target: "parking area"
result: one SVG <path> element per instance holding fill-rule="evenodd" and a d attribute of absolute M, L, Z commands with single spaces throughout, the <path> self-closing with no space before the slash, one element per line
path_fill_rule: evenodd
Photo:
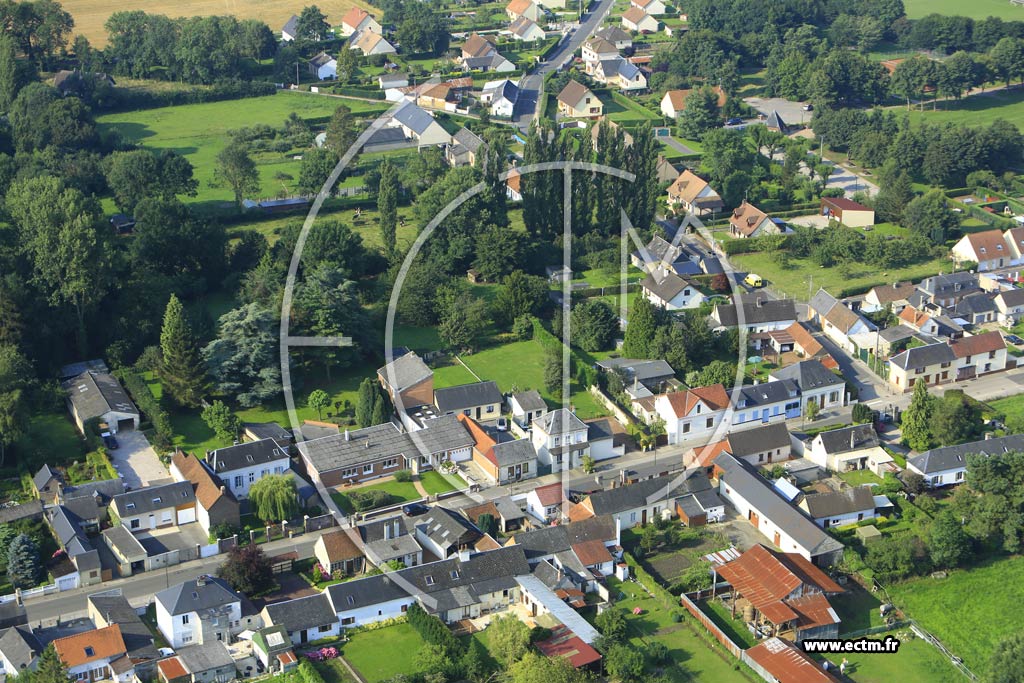
<path fill-rule="evenodd" d="M 135 490 L 162 480 L 169 480 L 171 476 L 142 432 L 130 430 L 118 432 L 116 436 L 118 448 L 109 451 L 110 457 L 116 471 L 118 471 L 126 485 Z"/>
<path fill-rule="evenodd" d="M 795 102 L 780 98 L 768 98 L 750 97 L 744 98 L 744 102 L 766 116 L 770 115 L 773 111 L 777 111 L 782 119 L 788 126 L 807 125 L 814 113 L 802 110 L 806 103 Z"/>
<path fill-rule="evenodd" d="M 158 555 L 175 550 L 186 550 L 194 552 L 197 545 L 204 546 L 208 544 L 208 538 L 206 534 L 198 523 L 190 523 L 185 525 L 160 529 L 138 534 L 137 538 L 150 556 Z"/>
<path fill-rule="evenodd" d="M 767 539 L 732 507 L 726 503 L 725 509 L 726 518 L 721 522 L 708 526 L 709 529 L 725 535 L 736 549 L 743 552 L 758 544 L 764 543 L 769 544 Z"/>
<path fill-rule="evenodd" d="M 829 217 L 817 214 L 811 214 L 813 215 L 801 216 L 786 220 L 791 224 L 822 229 L 827 228 L 829 224 Z"/>

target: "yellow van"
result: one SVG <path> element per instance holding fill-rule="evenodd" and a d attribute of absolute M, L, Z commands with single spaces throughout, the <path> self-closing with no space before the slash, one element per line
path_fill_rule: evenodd
<path fill-rule="evenodd" d="M 759 288 L 763 286 L 763 279 L 758 274 L 754 273 L 748 273 L 744 279 L 744 283 L 749 286 L 753 288 Z"/>

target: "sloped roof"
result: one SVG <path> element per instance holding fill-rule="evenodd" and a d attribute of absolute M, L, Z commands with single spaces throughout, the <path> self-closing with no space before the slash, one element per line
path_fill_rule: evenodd
<path fill-rule="evenodd" d="M 599 37 L 612 42 L 632 41 L 632 36 L 618 26 L 608 26 L 595 32 L 595 36 Z"/>
<path fill-rule="evenodd" d="M 212 641 L 212 642 L 193 645 L 177 649 L 177 656 L 188 671 L 198 678 L 200 674 L 216 669 L 232 667 L 234 662 L 226 645 L 223 641 Z"/>
<path fill-rule="evenodd" d="M 506 11 L 516 15 L 521 15 L 530 9 L 534 4 L 531 0 L 511 0 L 506 7 Z"/>
<path fill-rule="evenodd" d="M 525 411 L 547 410 L 547 405 L 537 390 L 532 389 L 512 394 L 512 396 L 519 405 Z"/>
<path fill-rule="evenodd" d="M 826 454 L 837 454 L 879 446 L 879 439 L 872 423 L 865 423 L 822 432 L 815 438 L 821 442 Z"/>
<path fill-rule="evenodd" d="M 1006 348 L 1005 342 L 1000 331 L 992 331 L 974 335 L 968 335 L 950 341 L 949 345 L 955 357 L 960 358 L 1001 350 Z"/>
<path fill-rule="evenodd" d="M 492 404 L 500 404 L 504 398 L 495 381 L 483 381 L 438 389 L 434 390 L 434 403 L 441 412 L 455 412 L 474 407 Z"/>
<path fill-rule="evenodd" d="M 390 363 L 378 369 L 377 374 L 396 392 L 401 392 L 433 376 L 433 370 L 415 353 L 410 351 L 404 355 L 395 359 Z"/>
<path fill-rule="evenodd" d="M 882 285 L 874 287 L 870 290 L 869 294 L 873 293 L 877 301 L 881 304 L 885 304 L 905 300 L 913 294 L 917 288 L 912 282 L 907 281 L 905 282 L 898 282 L 891 285 Z"/>
<path fill-rule="evenodd" d="M 406 102 L 393 114 L 393 120 L 408 128 L 417 134 L 421 134 L 427 130 L 430 126 L 436 124 L 435 120 L 428 112 L 411 102 Z"/>
<path fill-rule="evenodd" d="M 788 129 L 787 125 L 779 114 L 777 110 L 773 110 L 766 120 L 765 125 L 770 129 L 776 129 L 784 133 Z"/>
<path fill-rule="evenodd" d="M 821 343 L 817 341 L 807 328 L 800 322 L 795 322 L 784 330 L 789 333 L 795 344 L 802 348 L 806 356 L 815 357 L 824 349 Z"/>
<path fill-rule="evenodd" d="M 652 503 L 710 487 L 706 474 L 700 469 L 687 474 L 684 479 L 679 475 L 672 475 L 650 479 L 627 485 L 592 493 L 587 497 L 585 506 L 597 516 L 606 515 L 613 515 L 621 512 L 646 506 Z"/>
<path fill-rule="evenodd" d="M 710 186 L 708 182 L 688 169 L 687 169 L 668 187 L 668 194 L 670 198 L 679 199 L 689 204 L 698 202 L 698 195 Z M 703 198 L 699 201 L 700 205 L 713 204 L 721 205 L 722 201 L 717 192 L 711 189 L 711 196 Z"/>
<path fill-rule="evenodd" d="M 789 299 L 777 300 L 755 295 L 741 297 L 745 325 L 753 325 L 773 322 L 796 321 L 798 317 L 794 302 Z M 714 310 L 717 318 L 722 326 L 727 327 L 738 326 L 737 304 L 718 304 Z"/>
<path fill-rule="evenodd" d="M 195 498 L 203 508 L 208 511 L 222 500 L 237 504 L 232 493 L 223 485 L 220 479 L 206 468 L 199 459 L 179 450 L 172 456 L 172 463 L 178 470 L 195 488 Z"/>
<path fill-rule="evenodd" d="M 843 385 L 844 380 L 824 366 L 819 360 L 809 359 L 771 372 L 771 378 L 778 380 L 792 379 L 796 381 L 802 392 L 806 392 L 823 387 Z"/>
<path fill-rule="evenodd" d="M 772 637 L 747 650 L 746 654 L 755 662 L 763 668 L 780 683 L 837 683 L 838 679 L 827 672 L 816 662 L 798 647 L 789 642 L 776 637 Z"/>
<path fill-rule="evenodd" d="M 267 438 L 257 441 L 245 442 L 211 451 L 207 455 L 207 463 L 213 471 L 220 475 L 237 470 L 259 465 L 289 460 L 289 456 L 278 444 L 276 440 Z"/>
<path fill-rule="evenodd" d="M 347 531 L 343 529 L 337 529 L 324 534 L 321 536 L 327 555 L 328 559 L 331 563 L 358 558 L 363 556 L 363 552 L 352 539 Z"/>
<path fill-rule="evenodd" d="M 734 209 L 730 217 L 730 225 L 739 232 L 747 236 L 751 235 L 768 217 L 766 213 L 744 200 L 742 204 Z"/>
<path fill-rule="evenodd" d="M 439 506 L 431 507 L 430 512 L 416 519 L 415 525 L 418 532 L 422 533 L 441 547 L 448 547 L 471 543 L 483 534 L 466 519 L 452 510 Z"/>
<path fill-rule="evenodd" d="M 147 487 L 120 494 L 114 497 L 111 503 L 119 517 L 123 518 L 147 513 L 163 509 L 176 507 L 195 503 L 195 495 L 191 481 L 183 481 L 164 485 Z"/>
<path fill-rule="evenodd" d="M 118 623 L 102 628 L 88 631 L 54 640 L 52 644 L 58 656 L 65 665 L 70 668 L 106 659 L 112 659 L 126 654 L 126 649 Z"/>
<path fill-rule="evenodd" d="M 944 471 L 958 469 L 966 467 L 968 455 L 977 454 L 989 456 L 997 456 L 1009 451 L 1024 451 L 1024 434 L 1016 434 L 1007 436 L 981 440 L 963 444 L 932 449 L 921 454 L 908 459 L 908 465 L 912 465 L 918 471 L 926 475 Z"/>
<path fill-rule="evenodd" d="M 618 54 L 618 50 L 614 44 L 603 38 L 595 36 L 584 42 L 584 47 L 598 54 L 607 54 L 611 53 Z"/>
<path fill-rule="evenodd" d="M 46 486 L 49 481 L 53 480 L 62 481 L 62 479 L 58 473 L 54 470 L 52 470 L 48 464 L 44 464 L 34 476 L 33 481 L 37 489 L 41 490 Z"/>
<path fill-rule="evenodd" d="M 337 614 L 333 609 L 326 593 L 318 594 L 280 602 L 269 604 L 264 608 L 272 624 L 285 627 L 290 633 L 332 624 L 338 621 Z"/>
<path fill-rule="evenodd" d="M 636 6 L 632 6 L 622 14 L 622 19 L 635 25 L 639 25 L 641 21 L 650 16 L 642 9 Z"/>
<path fill-rule="evenodd" d="M 590 90 L 584 85 L 575 80 L 570 80 L 559 93 L 557 97 L 558 101 L 570 107 L 575 107 L 579 102 Z"/>
<path fill-rule="evenodd" d="M 560 434 L 579 430 L 586 429 L 587 425 L 579 418 L 575 414 L 564 408 L 560 408 L 548 412 L 534 420 L 534 425 L 539 428 L 545 433 L 549 435 Z"/>
<path fill-rule="evenodd" d="M 139 415 L 138 410 L 118 380 L 110 374 L 87 371 L 65 382 L 63 386 L 82 421 L 102 416 L 111 411 Z"/>
<path fill-rule="evenodd" d="M 298 16 L 293 14 L 284 25 L 282 29 L 282 33 L 286 33 L 293 36 L 296 34 L 298 20 L 299 18 Z"/>
<path fill-rule="evenodd" d="M 890 363 L 904 370 L 909 370 L 926 367 L 943 363 L 950 363 L 956 358 L 950 346 L 943 342 L 921 346 L 910 348 L 890 358 Z"/>
<path fill-rule="evenodd" d="M 472 57 L 482 57 L 497 53 L 497 50 L 492 38 L 482 36 L 474 31 L 467 39 L 461 48 L 463 54 Z"/>
<path fill-rule="evenodd" d="M 525 15 L 521 15 L 510 24 L 509 29 L 513 34 L 520 36 L 525 36 L 532 31 L 533 28 L 539 28 L 536 23 Z"/>
<path fill-rule="evenodd" d="M 808 495 L 804 499 L 809 514 L 815 518 L 835 517 L 862 511 L 874 509 L 874 498 L 870 487 L 865 486 L 847 487 L 840 491 Z"/>
<path fill-rule="evenodd" d="M 561 482 L 540 486 L 534 489 L 534 493 L 537 497 L 541 505 L 546 507 L 560 504 L 563 500 L 563 491 Z"/>
<path fill-rule="evenodd" d="M 704 387 L 698 387 L 682 391 L 669 393 L 664 395 L 677 418 L 687 416 L 698 402 L 702 402 L 712 410 L 722 410 L 729 406 L 729 396 L 721 383 Z"/>
<path fill-rule="evenodd" d="M 974 254 L 981 260 L 986 260 L 1010 255 L 1010 251 L 1006 244 L 1003 233 L 997 229 L 971 233 L 964 236 Z"/>
<path fill-rule="evenodd" d="M 17 673 L 30 667 L 43 648 L 41 644 L 28 627 L 14 626 L 3 631 L 0 637 L 0 653 L 14 666 L 14 671 L 7 671 L 7 677 L 15 677 Z"/>
<path fill-rule="evenodd" d="M 789 448 L 791 444 L 791 437 L 785 422 L 779 422 L 749 429 L 732 431 L 727 438 L 730 452 L 737 457 L 753 454 L 776 448 Z"/>
<path fill-rule="evenodd" d="M 799 395 L 799 388 L 794 380 L 775 380 L 752 385 L 745 385 L 740 388 L 741 405 L 736 405 L 737 409 L 746 409 L 778 403 L 795 398 Z"/>
<path fill-rule="evenodd" d="M 232 591 L 226 582 L 216 577 L 206 576 L 190 580 L 156 593 L 155 599 L 160 602 L 171 616 L 175 616 L 220 607 L 241 601 L 241 597 Z"/>
<path fill-rule="evenodd" d="M 342 24 L 349 27 L 356 29 L 370 14 L 361 8 L 354 6 L 348 10 L 342 19 Z"/>

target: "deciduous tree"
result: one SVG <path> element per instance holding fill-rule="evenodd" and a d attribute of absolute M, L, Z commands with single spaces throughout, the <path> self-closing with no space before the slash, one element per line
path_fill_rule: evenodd
<path fill-rule="evenodd" d="M 331 403 L 330 397 L 327 392 L 321 389 L 318 389 L 311 392 L 307 400 L 308 407 L 317 411 L 318 420 L 322 419 L 322 412 L 330 407 Z"/>
<path fill-rule="evenodd" d="M 488 629 L 492 629 L 489 638 L 490 648 L 495 657 L 507 668 L 521 659 L 526 654 L 530 641 L 530 629 L 515 616 L 504 616 L 493 619 Z"/>
<path fill-rule="evenodd" d="M 217 570 L 217 575 L 228 583 L 232 589 L 248 596 L 254 596 L 271 588 L 274 584 L 273 571 L 269 560 L 264 554 L 262 548 L 255 544 L 232 547 L 225 561 Z"/>
<path fill-rule="evenodd" d="M 249 498 L 255 507 L 256 513 L 259 519 L 269 522 L 287 521 L 295 517 L 299 511 L 298 495 L 294 478 L 283 474 L 271 474 L 260 479 L 251 486 L 249 492 Z"/>
<path fill-rule="evenodd" d="M 203 420 L 215 433 L 220 441 L 230 443 L 237 438 L 241 427 L 241 422 L 228 405 L 217 399 L 203 409 L 201 415 Z"/>
<path fill-rule="evenodd" d="M 255 163 L 241 143 L 231 142 L 216 157 L 215 171 L 218 182 L 225 184 L 230 188 L 234 195 L 235 203 L 241 206 L 246 194 L 256 193 L 259 189 L 259 176 Z"/>

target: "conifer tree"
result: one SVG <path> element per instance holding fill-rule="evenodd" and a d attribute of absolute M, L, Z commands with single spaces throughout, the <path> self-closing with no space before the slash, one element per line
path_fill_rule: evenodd
<path fill-rule="evenodd" d="M 209 389 L 209 383 L 196 339 L 186 318 L 183 306 L 177 296 L 172 294 L 166 308 L 160 340 L 161 356 L 159 375 L 164 389 L 172 399 L 181 406 L 190 407 L 198 406 Z"/>
<path fill-rule="evenodd" d="M 8 549 L 8 562 L 7 567 L 8 577 L 12 585 L 16 588 L 26 589 L 35 587 L 38 582 L 41 572 L 38 546 L 32 538 L 25 534 L 20 534 L 13 539 Z"/>
<path fill-rule="evenodd" d="M 903 413 L 901 418 L 902 442 L 918 452 L 930 449 L 932 438 L 931 422 L 934 410 L 934 402 L 924 382 L 919 380 L 915 383 L 913 395 L 910 405 Z"/>

